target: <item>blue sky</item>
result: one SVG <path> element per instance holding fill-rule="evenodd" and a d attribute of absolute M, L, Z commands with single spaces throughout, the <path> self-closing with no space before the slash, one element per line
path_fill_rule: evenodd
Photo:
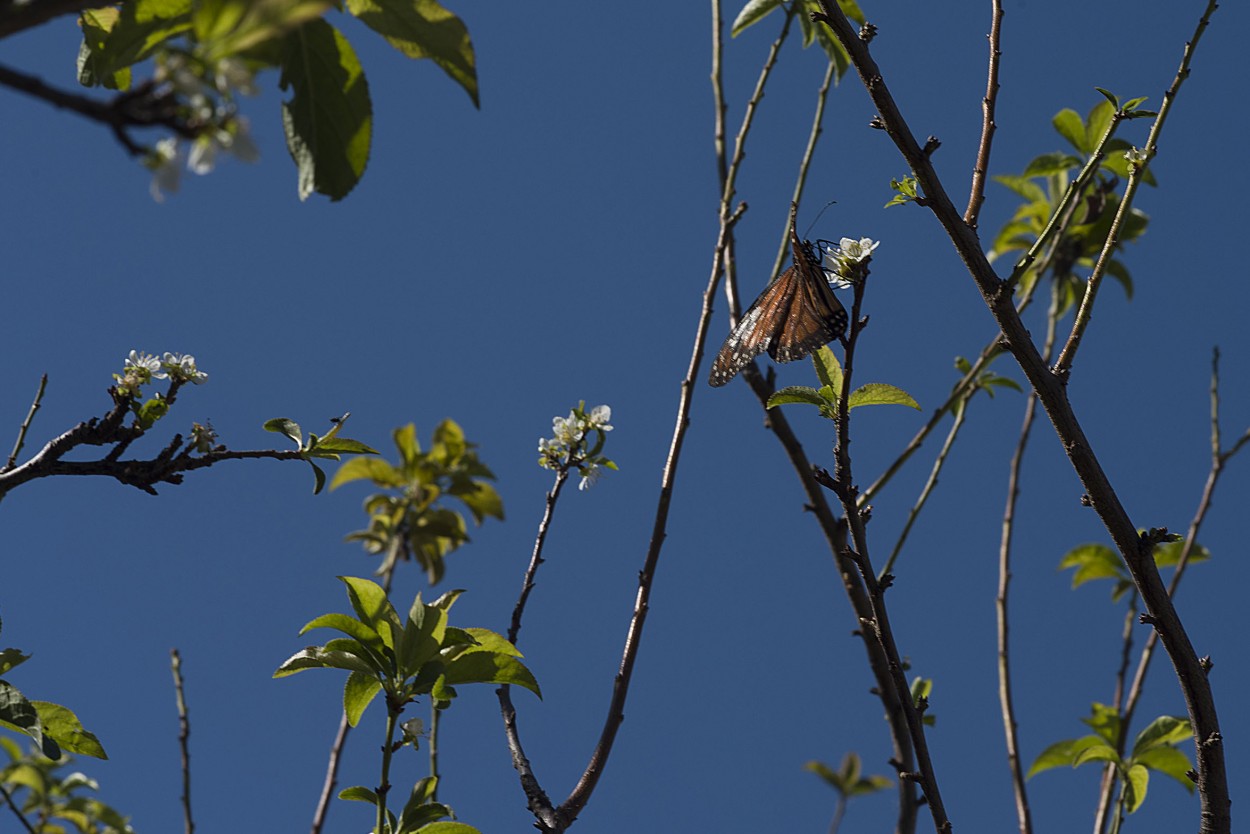
<path fill-rule="evenodd" d="M 167 432 L 209 418 L 231 448 L 273 447 L 262 421 L 284 415 L 316 430 L 349 409 L 348 433 L 391 455 L 390 430 L 412 420 L 424 441 L 442 418 L 457 419 L 498 476 L 508 520 L 478 529 L 437 590 L 465 588 L 454 622 L 505 631 L 552 476 L 535 465 L 537 439 L 577 401 L 613 406 L 608 453 L 622 469 L 563 499 L 520 643 L 546 699 L 515 693 L 527 752 L 550 795 L 567 796 L 599 735 L 635 592 L 716 233 L 708 4 L 641 3 L 608 18 L 580 2 L 454 9 L 468 24 L 478 55 L 482 110 L 432 65 L 410 63 L 360 26 L 345 25 L 368 74 L 376 118 L 369 172 L 345 202 L 299 201 L 282 137 L 275 76 L 245 106 L 264 157 L 256 166 L 227 162 L 159 205 L 148 196 L 148 177 L 101 128 L 2 90 L 0 218 L 8 273 L 0 420 L 15 434 L 43 372 L 51 381 L 30 441 L 40 443 L 108 406 L 106 389 L 130 349 L 195 353 L 211 382 L 182 394 Z M 296 630 L 315 615 L 347 607 L 338 574 L 368 575 L 376 564 L 342 536 L 364 525 L 362 485 L 314 497 L 306 466 L 231 462 L 153 496 L 105 480 L 47 480 L 22 486 L 0 506 L 6 552 L 0 640 L 35 654 L 11 679 L 26 695 L 70 705 L 107 746 L 110 762 L 80 762 L 142 834 L 180 826 L 176 725 L 167 650 L 181 649 L 190 700 L 195 813 L 202 830 L 301 830 L 309 822 L 337 721 L 342 679 L 329 671 L 270 681 L 276 665 L 308 642 Z M 835 798 L 802 764 L 858 750 L 870 772 L 887 773 L 888 737 L 830 556 L 752 396 L 740 382 L 715 391 L 700 383 L 626 720 L 606 774 L 575 830 L 825 831 Z M 1104 291 L 1069 387 L 1078 416 L 1137 526 L 1185 530 L 1209 467 L 1208 389 L 1211 346 L 1222 348 L 1226 442 L 1250 424 L 1242 195 L 1250 184 L 1239 153 L 1249 117 L 1227 94 L 1244 72 L 1241 47 L 1250 13 L 1231 2 L 1217 12 L 1151 166 L 1162 186 L 1137 195 L 1151 229 L 1123 255 L 1138 289 L 1130 303 L 1115 285 Z M 932 746 L 948 812 L 958 830 L 1004 830 L 1015 824 L 995 695 L 993 594 L 1004 482 L 1024 400 L 1010 393 L 976 402 L 961 440 L 901 559 L 889 603 L 899 645 L 917 673 L 934 678 Z M 824 141 L 800 214 L 800 230 L 834 199 L 808 236 L 879 238 L 857 378 L 902 386 L 924 407 L 857 411 L 854 467 L 862 485 L 889 463 L 950 389 L 954 356 L 975 354 L 994 331 L 981 299 L 931 215 L 915 206 L 881 210 L 905 168 L 850 77 L 831 96 Z M 1101 586 L 1074 590 L 1056 564 L 1076 544 L 1108 540 L 1044 420 L 1028 453 L 1013 585 L 1019 722 L 1026 761 L 1055 740 L 1082 735 L 1090 702 L 1109 700 L 1124 614 Z M 1087 112 L 1102 87 L 1158 105 L 1203 4 L 1032 2 L 1008 3 L 993 173 L 1018 173 L 1034 155 L 1064 148 L 1049 120 L 1063 106 Z M 989 6 L 867 4 L 880 33 L 872 49 L 915 133 L 943 140 L 934 161 L 957 205 L 965 199 L 980 126 Z M 1233 787 L 1250 779 L 1236 694 L 1247 686 L 1244 645 L 1228 627 L 1249 576 L 1237 558 L 1250 466 L 1239 458 L 1228 468 L 1202 538 L 1215 557 L 1188 574 L 1178 604 L 1199 654 L 1210 654 Z M 753 133 L 738 195 L 752 206 L 738 232 L 744 294 L 762 287 L 782 227 L 824 57 L 788 43 Z M 463 691 L 444 724 L 442 798 L 487 834 L 527 829 L 531 821 L 508 758 L 493 691 Z M 1096 797 L 1095 771 L 1049 771 L 1029 783 L 1039 830 L 1087 826 Z M 71 87 L 79 35 L 69 20 L 6 41 L 2 61 Z M 877 501 L 870 533 L 880 565 L 928 473 L 932 442 Z M 727 44 L 726 75 L 733 130 L 777 22 L 770 20 Z M 1154 779 L 1141 824 L 1157 830 L 1195 824 L 1198 802 L 1170 780 Z M 375 784 L 376 714 L 351 744 L 341 784 Z M 1161 656 L 1139 715 L 1183 714 L 1179 690 Z M 891 791 L 853 804 L 844 830 L 882 830 L 894 820 Z M 829 461 L 829 426 L 797 408 L 790 413 L 812 457 Z M 1016 205 L 1008 190 L 991 184 L 980 227 L 987 241 Z M 327 831 L 367 831 L 366 807 L 338 803 Z M 425 586 L 412 570 L 396 583 L 402 605 Z M 782 384 L 810 383 L 807 364 L 779 368 Z M 425 758 L 408 756 L 396 781 L 424 775 Z M 729 326 L 719 297 L 716 333 Z M 1142 142 L 1144 121 L 1123 135 Z"/>

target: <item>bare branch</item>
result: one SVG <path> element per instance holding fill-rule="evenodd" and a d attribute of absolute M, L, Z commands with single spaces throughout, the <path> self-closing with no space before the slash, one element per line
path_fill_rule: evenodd
<path fill-rule="evenodd" d="M 983 103 L 983 122 L 981 138 L 973 174 L 970 198 L 964 217 L 965 223 L 973 229 L 977 229 L 980 210 L 984 201 L 984 186 L 989 167 L 993 136 L 996 129 L 995 116 L 995 106 L 1000 87 L 998 79 L 1001 54 L 1001 24 L 1003 13 L 1001 0 L 992 0 L 993 9 L 990 33 L 988 37 L 990 49 L 987 88 Z"/>
<path fill-rule="evenodd" d="M 979 288 L 1010 349 L 1042 403 L 1087 494 L 1125 560 L 1151 620 L 1172 659 L 1194 730 L 1202 805 L 1201 834 L 1225 834 L 1231 830 L 1230 805 L 1222 739 L 1216 709 L 1206 673 L 1171 602 L 1151 556 L 1152 544 L 1142 540 L 1105 474 L 1069 403 L 1063 382 L 1046 367 L 1011 301 L 1009 284 L 1000 280 L 987 260 L 972 229 L 959 217 L 925 153 L 906 124 L 873 58 L 835 2 L 820 0 L 824 19 L 847 52 L 878 111 L 883 126 L 912 169 L 925 195 L 925 203 L 942 225 Z"/>
<path fill-rule="evenodd" d="M 171 650 L 171 667 L 174 683 L 177 709 L 179 717 L 179 743 L 181 755 L 182 793 L 181 801 L 184 813 L 184 826 L 185 834 L 193 834 L 195 827 L 192 816 L 190 787 L 191 783 L 189 743 L 190 727 L 184 692 L 181 668 L 181 659 L 177 648 Z"/>

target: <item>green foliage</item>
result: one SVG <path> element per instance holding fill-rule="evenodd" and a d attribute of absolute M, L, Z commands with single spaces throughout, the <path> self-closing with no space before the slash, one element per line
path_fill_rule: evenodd
<path fill-rule="evenodd" d="M 83 727 L 75 714 L 67 708 L 50 702 L 28 700 L 16 687 L 4 680 L 0 680 L 0 726 L 31 737 L 46 758 L 54 761 L 62 758 L 63 751 L 107 759 L 104 749 L 97 738 Z M 14 648 L 0 649 L 0 674 L 6 674 L 29 659 L 30 655 Z"/>
<path fill-rule="evenodd" d="M 838 770 L 834 771 L 821 761 L 810 761 L 805 764 L 805 769 L 817 774 L 820 778 L 832 787 L 844 798 L 871 794 L 889 787 L 893 784 L 888 778 L 879 775 L 863 776 L 861 770 L 861 760 L 857 753 L 849 752 L 844 757 Z"/>
<path fill-rule="evenodd" d="M 350 0 L 345 4 L 320 0 L 133 0 L 120 6 L 88 10 L 79 16 L 84 38 L 78 57 L 78 77 L 81 84 L 126 91 L 134 82 L 132 67 L 148 59 L 156 60 L 158 80 L 173 77 L 179 117 L 191 131 L 203 131 L 203 139 L 229 132 L 235 120 L 234 83 L 225 79 L 242 68 L 249 76 L 265 69 L 279 69 L 281 88 L 292 95 L 281 107 L 287 145 L 298 170 L 298 189 L 301 200 L 316 192 L 337 200 L 347 196 L 363 174 L 369 158 L 373 109 L 364 72 L 347 38 L 324 18 L 333 9 L 355 16 L 410 59 L 431 59 L 467 92 L 476 107 L 479 97 L 474 50 L 464 23 L 435 0 Z M 207 114 L 196 109 L 195 97 L 215 99 Z M 200 81 L 194 93 L 187 89 L 189 77 Z M 175 63 L 178 68 L 162 75 L 162 69 Z"/>
<path fill-rule="evenodd" d="M 812 22 L 810 14 L 821 11 L 817 0 L 804 0 L 789 6 L 782 0 L 749 0 L 740 11 L 731 27 L 731 36 L 736 37 L 745 30 L 758 22 L 778 8 L 785 8 L 788 14 L 796 14 L 803 36 L 803 45 L 806 49 L 814 42 L 818 43 L 835 66 L 835 78 L 840 80 L 850 66 L 849 57 L 825 24 Z M 855 0 L 838 0 L 839 5 L 848 18 L 862 26 L 866 19 Z"/>
<path fill-rule="evenodd" d="M 1033 159 L 1021 174 L 998 176 L 993 179 L 1015 192 L 1024 201 L 996 236 L 991 249 L 991 257 L 998 258 L 1012 251 L 1026 251 L 1038 240 L 1086 160 L 1098 155 L 1098 166 L 1077 203 L 1071 221 L 1060 238 L 1050 243 L 1049 274 L 1061 285 L 1060 313 L 1066 311 L 1082 296 L 1083 280 L 1075 270 L 1091 270 L 1105 243 L 1120 202 L 1114 190 L 1119 178 L 1128 176 L 1130 163 L 1124 154 L 1133 148 L 1127 141 L 1109 136 L 1119 121 L 1139 117 L 1148 112 L 1134 109 L 1144 99 L 1132 99 L 1119 110 L 1114 96 L 1102 91 L 1110 99 L 1096 104 L 1085 119 L 1071 109 L 1061 110 L 1052 120 L 1055 131 L 1083 157 L 1063 152 L 1046 153 Z M 1149 218 L 1134 207 L 1125 218 L 1119 232 L 1117 248 L 1143 235 Z M 1105 271 L 1120 284 L 1131 299 L 1133 288 L 1131 275 L 1121 260 L 1111 257 Z M 1022 277 L 1018 288 L 1025 291 L 1040 277 L 1037 269 L 1030 269 Z M 1152 185 L 1156 182 L 1147 168 L 1143 180 Z"/>
<path fill-rule="evenodd" d="M 342 465 L 331 482 L 331 490 L 355 480 L 367 480 L 388 491 L 370 496 L 364 503 L 370 520 L 367 528 L 350 534 L 347 540 L 359 540 L 370 554 L 385 554 L 379 573 L 391 571 L 400 559 L 416 558 L 432 585 L 444 576 L 446 555 L 469 541 L 464 515 L 443 505 L 441 498 L 450 497 L 465 505 L 478 526 L 488 517 L 504 519 L 502 500 L 488 481 L 496 476 L 477 458 L 476 445 L 466 440 L 462 429 L 449 418 L 435 428 L 430 449 L 422 452 L 413 423 L 396 430 L 393 435 L 400 456 L 397 465 L 375 458 L 356 458 Z"/>
<path fill-rule="evenodd" d="M 1072 588 L 1076 588 L 1090 581 L 1101 579 L 1113 579 L 1112 601 L 1117 602 L 1135 586 L 1119 552 L 1098 542 L 1078 546 L 1065 554 L 1059 565 L 1060 570 L 1073 569 Z M 1153 555 L 1157 568 L 1176 567 L 1185 543 L 1177 541 L 1161 543 L 1154 547 Z M 1210 557 L 1209 551 L 1196 542 L 1187 560 L 1191 563 L 1207 561 Z"/>
<path fill-rule="evenodd" d="M 461 591 L 452 591 L 427 604 L 417 595 L 405 618 L 401 618 L 380 586 L 365 578 L 339 577 L 346 585 L 355 616 L 333 612 L 313 619 L 300 630 L 301 635 L 315 628 L 331 628 L 345 635 L 320 646 L 310 646 L 287 659 L 274 674 L 275 679 L 313 668 L 332 668 L 350 672 L 343 706 L 353 726 L 377 693 L 384 692 L 388 706 L 398 709 L 422 696 L 430 696 L 438 708 L 445 708 L 456 695 L 455 685 L 473 683 L 521 685 L 542 697 L 536 680 L 519 659 L 521 654 L 504 637 L 483 629 L 461 629 L 448 626 L 448 612 Z"/>
<path fill-rule="evenodd" d="M 815 405 L 820 409 L 821 416 L 832 420 L 836 418 L 838 401 L 842 387 L 843 373 L 839 360 L 828 346 L 824 346 L 810 356 L 821 385 L 819 389 L 806 386 L 789 386 L 776 391 L 769 399 L 767 407 L 772 408 L 783 404 L 796 403 Z M 884 404 L 908 406 L 920 410 L 918 403 L 903 390 L 885 383 L 867 383 L 849 394 L 847 405 L 849 410 L 860 406 Z"/>
<path fill-rule="evenodd" d="M 9 760 L 0 770 L 0 783 L 13 798 L 15 806 L 27 819 L 37 834 L 63 834 L 69 829 L 60 822 L 69 823 L 72 829 L 83 834 L 134 834 L 128 818 L 94 797 L 81 795 L 85 791 L 98 791 L 98 783 L 79 772 L 59 773 L 73 761 L 68 756 L 54 762 L 35 750 L 24 754 L 15 742 L 7 738 L 0 738 L 0 744 Z"/>
<path fill-rule="evenodd" d="M 928 726 L 936 726 L 936 716 L 928 711 L 929 699 L 933 689 L 934 683 L 933 679 L 928 679 L 918 676 L 911 682 L 910 691 L 913 704 L 922 715 L 922 723 Z"/>
<path fill-rule="evenodd" d="M 895 196 L 885 204 L 886 208 L 896 205 L 900 205 L 915 201 L 919 198 L 918 183 L 915 177 L 905 176 L 902 180 L 892 179 L 890 185 L 891 189 L 896 192 Z"/>
<path fill-rule="evenodd" d="M 310 433 L 306 442 L 303 438 L 302 430 L 298 423 L 286 418 L 274 418 L 263 423 L 266 431 L 283 434 L 297 444 L 302 458 L 308 461 L 314 472 L 315 481 L 314 494 L 319 494 L 325 484 L 325 473 L 313 462 L 312 458 L 339 460 L 343 454 L 362 454 L 375 455 L 379 453 L 361 442 L 337 436 L 349 414 L 332 421 L 332 428 L 322 437 Z"/>
<path fill-rule="evenodd" d="M 1124 811 L 1131 814 L 1141 806 L 1146 796 L 1150 771 L 1156 771 L 1176 780 L 1192 793 L 1194 784 L 1188 773 L 1192 770 L 1188 757 L 1175 746 L 1192 738 L 1191 724 L 1185 717 L 1163 716 L 1157 718 L 1137 735 L 1129 752 L 1122 756 L 1117 751 L 1120 745 L 1121 720 L 1115 708 L 1095 702 L 1090 717 L 1083 720 L 1096 734 L 1056 742 L 1045 749 L 1037 758 L 1028 773 L 1029 779 L 1037 773 L 1064 765 L 1075 767 L 1091 762 L 1108 762 L 1114 765 L 1122 783 L 1120 803 Z"/>

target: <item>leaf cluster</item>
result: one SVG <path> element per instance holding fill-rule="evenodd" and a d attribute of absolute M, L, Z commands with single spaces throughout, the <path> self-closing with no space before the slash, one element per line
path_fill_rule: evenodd
<path fill-rule="evenodd" d="M 253 74 L 266 69 L 279 69 L 279 86 L 291 95 L 281 106 L 286 145 L 298 170 L 299 194 L 303 200 L 315 191 L 336 200 L 346 197 L 362 176 L 369 158 L 372 132 L 372 105 L 364 70 L 346 35 L 324 18 L 334 8 L 362 22 L 408 58 L 432 60 L 480 105 L 474 51 L 465 23 L 434 0 L 186 0 L 137 0 L 81 13 L 83 40 L 78 59 L 79 81 L 85 85 L 128 91 L 133 85 L 133 67 L 143 61 L 175 53 L 183 57 L 190 72 L 206 81 L 216 75 L 223 61 L 233 61 Z M 189 112 L 190 104 L 184 100 L 179 107 Z M 191 123 L 189 130 L 210 127 Z"/>
<path fill-rule="evenodd" d="M 1063 557 L 1059 566 L 1060 570 L 1073 569 L 1072 585 L 1074 589 L 1090 581 L 1101 579 L 1113 580 L 1111 595 L 1113 602 L 1117 602 L 1135 586 L 1119 552 L 1106 545 L 1098 543 L 1089 543 L 1074 548 Z M 1156 565 L 1159 569 L 1174 567 L 1178 564 L 1184 543 L 1179 540 L 1154 545 L 1153 556 Z M 1205 547 L 1196 544 L 1192 549 L 1188 558 L 1189 563 L 1201 562 L 1210 559 L 1210 553 Z"/>
<path fill-rule="evenodd" d="M 802 403 L 818 406 L 821 416 L 831 420 L 835 419 L 843 385 L 843 372 L 839 361 L 829 346 L 824 346 L 810 355 L 821 385 L 820 389 L 807 386 L 788 386 L 777 391 L 770 397 L 766 407 L 770 408 L 789 403 Z M 919 410 L 920 406 L 909 394 L 893 385 L 882 383 L 866 383 L 849 394 L 847 404 L 848 410 L 859 406 L 887 404 L 908 406 Z"/>
<path fill-rule="evenodd" d="M 781 0 L 749 0 L 740 11 L 731 27 L 731 36 L 736 37 L 780 7 L 787 9 L 787 14 L 797 14 L 803 38 L 804 49 L 817 42 L 835 66 L 835 78 L 839 81 L 850 67 L 850 59 L 828 27 L 813 21 L 812 15 L 821 12 L 818 0 L 796 0 L 791 5 Z M 867 21 L 855 0 L 838 0 L 838 4 L 847 16 L 861 26 Z"/>
<path fill-rule="evenodd" d="M 360 441 L 339 437 L 338 434 L 350 414 L 346 414 L 332 421 L 332 427 L 323 437 L 310 432 L 306 440 L 299 424 L 287 418 L 274 418 L 263 423 L 265 430 L 282 434 L 295 442 L 299 449 L 301 458 L 308 461 L 314 472 L 315 483 L 314 494 L 319 494 L 324 487 L 326 479 L 324 471 L 313 462 L 314 458 L 333 460 L 337 461 L 345 454 L 358 454 L 375 455 L 379 453 Z"/>
<path fill-rule="evenodd" d="M 400 559 L 415 558 L 433 585 L 444 575 L 446 555 L 470 540 L 464 515 L 443 505 L 440 500 L 449 496 L 464 504 L 478 526 L 488 517 L 504 519 L 502 500 L 490 482 L 496 476 L 478 459 L 477 445 L 468 441 L 459 425 L 448 418 L 435 428 L 429 450 L 423 451 L 417 439 L 415 425 L 409 424 L 394 431 L 393 438 L 400 456 L 397 465 L 377 458 L 356 458 L 345 463 L 334 476 L 331 489 L 353 481 L 367 480 L 389 492 L 374 494 L 364 501 L 370 520 L 367 528 L 350 534 L 347 540 L 359 540 L 370 554 L 385 554 L 378 573 L 390 572 Z"/>
<path fill-rule="evenodd" d="M 520 652 L 503 637 L 487 629 L 450 627 L 447 613 L 462 591 L 450 591 L 427 605 L 417 594 L 405 618 L 401 618 L 380 586 L 367 579 L 341 576 L 356 616 L 331 612 L 311 620 L 300 631 L 301 635 L 315 628 L 331 628 L 345 635 L 320 646 L 311 646 L 293 655 L 278 668 L 273 677 L 285 677 L 312 668 L 333 668 L 350 672 L 344 693 L 344 710 L 352 727 L 379 692 L 385 693 L 388 708 L 398 711 L 421 696 L 429 696 L 437 708 L 447 708 L 456 694 L 454 685 L 470 683 L 516 684 L 541 695 L 536 679 L 520 661 Z"/>
<path fill-rule="evenodd" d="M 35 818 L 34 829 L 39 834 L 63 834 L 67 829 L 56 821 L 68 822 L 79 834 L 134 834 L 128 819 L 115 809 L 93 796 L 82 795 L 84 791 L 99 791 L 98 783 L 81 772 L 57 773 L 71 763 L 72 759 L 66 755 L 54 762 L 36 749 L 26 753 L 10 738 L 0 738 L 0 744 L 9 760 L 0 770 L 0 782 L 11 795 L 20 795 L 20 801 L 15 802 L 16 809 L 26 816 Z"/>
<path fill-rule="evenodd" d="M 1192 769 L 1189 758 L 1175 746 L 1192 738 L 1192 728 L 1186 717 L 1160 716 L 1137 735 L 1130 751 L 1124 755 L 1119 754 L 1122 723 L 1116 708 L 1095 702 L 1090 717 L 1081 720 L 1096 732 L 1080 738 L 1064 740 L 1051 745 L 1042 752 L 1029 770 L 1028 777 L 1045 770 L 1065 765 L 1076 767 L 1091 762 L 1106 762 L 1115 765 L 1123 784 L 1122 803 L 1128 813 L 1134 813 L 1145 800 L 1151 770 L 1170 776 L 1192 793 L 1195 784 L 1189 774 Z"/>
<path fill-rule="evenodd" d="M 1048 262 L 1050 275 L 1061 285 L 1060 314 L 1067 310 L 1080 298 L 1083 288 L 1076 269 L 1091 270 L 1105 243 L 1119 205 L 1119 196 L 1114 192 L 1119 178 L 1128 176 L 1130 163 L 1124 154 L 1133 148 L 1126 140 L 1109 136 L 1119 121 L 1151 114 L 1136 108 L 1144 99 L 1132 99 L 1120 107 L 1114 97 L 1102 90 L 1110 98 L 1095 105 L 1084 119 L 1072 109 L 1061 110 L 1051 121 L 1057 133 L 1082 156 L 1060 151 L 1044 154 L 1033 159 L 1020 175 L 1003 175 L 993 178 L 1025 200 L 993 240 L 991 258 L 1030 249 L 1042 234 L 1086 160 L 1097 158 L 1097 168 L 1075 207 L 1074 214 L 1053 246 Z M 1127 214 L 1119 234 L 1118 247 L 1143 235 L 1149 218 L 1135 207 Z M 1120 259 L 1113 257 L 1107 261 L 1106 272 L 1119 282 L 1131 299 L 1133 286 L 1130 272 Z M 1040 275 L 1035 269 L 1025 273 L 1017 289 L 1026 291 Z M 1147 168 L 1143 180 L 1154 186 L 1154 178 Z"/>

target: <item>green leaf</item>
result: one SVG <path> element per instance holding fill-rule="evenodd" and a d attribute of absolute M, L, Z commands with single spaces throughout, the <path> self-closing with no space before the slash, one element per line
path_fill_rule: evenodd
<path fill-rule="evenodd" d="M 397 613 L 389 601 L 383 588 L 370 580 L 356 577 L 341 576 L 337 577 L 347 586 L 349 599 L 361 622 L 371 627 L 388 647 L 393 647 L 390 631 L 381 624 L 389 622 L 399 623 Z"/>
<path fill-rule="evenodd" d="M 283 434 L 296 443 L 296 445 L 302 448 L 303 441 L 301 427 L 295 421 L 285 418 L 275 418 L 265 422 L 262 427 L 267 431 Z"/>
<path fill-rule="evenodd" d="M 1189 774 L 1192 768 L 1189 758 L 1181 751 L 1173 747 L 1164 746 L 1152 749 L 1141 755 L 1134 758 L 1134 762 L 1169 776 L 1179 782 L 1188 792 L 1192 793 L 1195 787 L 1194 782 Z"/>
<path fill-rule="evenodd" d="M 1127 577 L 1126 570 L 1118 553 L 1105 545 L 1095 543 L 1078 546 L 1065 555 L 1061 561 L 1058 569 L 1076 568 L 1072 582 L 1073 589 L 1091 580 L 1107 578 L 1122 579 Z"/>
<path fill-rule="evenodd" d="M 1126 805 L 1128 813 L 1132 814 L 1141 806 L 1146 796 L 1149 779 L 1149 771 L 1145 766 L 1138 764 L 1130 767 L 1127 772 L 1124 787 L 1127 797 Z"/>
<path fill-rule="evenodd" d="M 1077 753 L 1073 761 L 1074 767 L 1093 761 L 1104 761 L 1115 762 L 1119 761 L 1119 756 L 1114 748 L 1109 745 L 1099 743 L 1088 746 Z"/>
<path fill-rule="evenodd" d="M 292 98 L 282 105 L 284 126 L 288 148 L 299 171 L 299 196 L 302 201 L 315 191 L 337 201 L 346 196 L 358 182 L 367 164 L 371 140 L 372 118 L 368 86 L 358 59 L 347 40 L 339 31 L 323 20 L 313 20 L 289 33 L 283 40 L 281 88 L 292 91 Z"/>
<path fill-rule="evenodd" d="M 238 54 L 320 17 L 332 4 L 331 0 L 197 0 L 191 19 L 200 54 L 210 64 L 222 58 Z"/>
<path fill-rule="evenodd" d="M 819 761 L 809 761 L 804 766 L 805 769 L 816 774 L 839 792 L 843 792 L 843 780 L 840 774 L 836 773 L 824 763 Z"/>
<path fill-rule="evenodd" d="M 470 636 L 474 642 L 474 651 L 488 651 L 515 657 L 523 656 L 515 646 L 500 634 L 487 629 L 470 627 L 462 631 Z M 449 636 L 453 630 L 449 628 L 447 632 Z M 445 636 L 444 645 L 449 641 Z"/>
<path fill-rule="evenodd" d="M 811 355 L 812 362 L 822 386 L 829 386 L 835 392 L 841 392 L 843 377 L 841 365 L 836 354 L 826 345 L 821 347 Z"/>
<path fill-rule="evenodd" d="M 1137 758 L 1142 754 L 1150 750 L 1173 745 L 1190 740 L 1192 736 L 1192 726 L 1187 718 L 1176 716 L 1160 716 L 1138 734 L 1133 744 L 1133 758 Z"/>
<path fill-rule="evenodd" d="M 1010 175 L 995 175 L 993 180 L 1007 187 L 1030 203 L 1038 203 L 1043 204 L 1047 203 L 1046 193 L 1037 183 L 1026 177 Z"/>
<path fill-rule="evenodd" d="M 382 684 L 375 675 L 354 671 L 349 675 L 344 691 L 344 711 L 349 723 L 353 727 L 357 726 L 364 711 L 382 688 Z"/>
<path fill-rule="evenodd" d="M 65 750 L 75 754 L 85 755 L 100 759 L 108 758 L 102 745 L 94 734 L 84 729 L 74 712 L 64 706 L 44 701 L 31 701 L 32 705 L 38 713 L 43 733 L 51 737 Z"/>
<path fill-rule="evenodd" d="M 339 791 L 338 798 L 346 800 L 367 802 L 376 806 L 377 802 L 377 797 L 374 791 L 366 787 L 360 786 L 352 786 Z"/>
<path fill-rule="evenodd" d="M 1116 99 L 1113 95 L 1110 101 L 1099 102 L 1092 108 L 1086 122 L 1085 138 L 1086 136 L 1087 153 L 1092 153 L 1096 148 L 1109 127 L 1116 111 L 1116 106 L 1111 102 Z M 1103 91 L 1105 95 L 1111 95 Z"/>
<path fill-rule="evenodd" d="M 479 830 L 472 826 L 460 822 L 452 821 L 440 821 L 424 826 L 416 830 L 423 834 L 482 834 Z"/>
<path fill-rule="evenodd" d="M 451 685 L 467 683 L 488 683 L 517 685 L 526 688 L 541 698 L 541 693 L 538 683 L 526 666 L 514 657 L 500 653 L 485 651 L 472 651 L 461 655 L 446 664 L 446 683 Z"/>
<path fill-rule="evenodd" d="M 302 635 L 315 628 L 331 628 L 339 631 L 380 652 L 384 644 L 383 640 L 377 630 L 369 625 L 348 615 L 340 613 L 329 613 L 320 616 L 309 622 L 300 629 L 299 634 Z"/>
<path fill-rule="evenodd" d="M 461 20 L 434 0 L 348 0 L 347 7 L 351 13 L 383 37 L 395 48 L 408 57 L 415 59 L 429 58 L 465 89 L 475 106 L 480 106 L 474 52 L 467 28 Z"/>
<path fill-rule="evenodd" d="M 1036 157 L 1026 167 L 1023 176 L 1027 178 L 1031 177 L 1048 176 L 1079 168 L 1082 163 L 1080 159 L 1072 155 L 1060 152 L 1053 152 Z"/>
<path fill-rule="evenodd" d="M 1153 556 L 1156 564 L 1159 568 L 1174 567 L 1178 564 L 1184 545 L 1183 541 L 1157 544 L 1154 549 Z M 1188 558 L 1189 564 L 1210 560 L 1210 552 L 1204 547 L 1199 544 L 1195 543 Z M 0 666 L 0 671 L 4 670 Z"/>
<path fill-rule="evenodd" d="M 307 669 L 322 668 L 334 668 L 350 671 L 357 671 L 368 675 L 380 674 L 386 671 L 369 662 L 358 654 L 342 650 L 319 647 L 308 647 L 284 661 L 274 673 L 273 678 L 285 677 Z"/>
<path fill-rule="evenodd" d="M 1122 719 L 1116 707 L 1095 702 L 1091 706 L 1091 716 L 1081 721 L 1092 729 L 1109 745 L 1118 746 L 1121 732 Z"/>
<path fill-rule="evenodd" d="M 1096 91 L 1103 95 L 1107 100 L 1115 109 L 1119 109 L 1120 105 L 1117 97 L 1106 89 L 1099 87 L 1095 87 Z"/>
<path fill-rule="evenodd" d="M 346 438 L 334 437 L 325 437 L 318 442 L 313 450 L 317 452 L 328 453 L 361 454 L 379 454 L 378 452 L 362 442 Z"/>
<path fill-rule="evenodd" d="M 1026 778 L 1031 778 L 1036 774 L 1049 769 L 1062 766 L 1073 766 L 1077 754 L 1082 750 L 1092 745 L 1101 744 L 1103 740 L 1099 736 L 1090 735 L 1081 738 L 1062 740 L 1047 747 L 1037 758 L 1027 773 Z"/>
<path fill-rule="evenodd" d="M 320 494 L 324 488 L 326 481 L 326 476 L 323 470 L 310 460 L 308 461 L 314 473 L 314 495 Z"/>
<path fill-rule="evenodd" d="M 380 487 L 402 488 L 405 483 L 399 471 L 386 461 L 376 458 L 361 457 L 348 460 L 340 466 L 330 484 L 331 491 L 343 484 L 358 480 L 369 480 Z"/>
<path fill-rule="evenodd" d="M 1092 148 L 1086 147 L 1085 139 L 1086 133 L 1084 124 L 1079 114 L 1066 107 L 1053 117 L 1052 123 L 1056 131 L 1079 151 L 1086 153 L 1092 152 Z"/>
<path fill-rule="evenodd" d="M 773 393 L 768 400 L 766 407 L 770 409 L 784 404 L 795 403 L 813 404 L 819 407 L 827 405 L 826 400 L 813 388 L 806 386 L 788 386 Z"/>
<path fill-rule="evenodd" d="M 905 405 L 920 410 L 918 403 L 906 392 L 892 385 L 881 383 L 867 383 L 850 394 L 848 401 L 848 408 L 870 405 L 887 404 Z"/>
<path fill-rule="evenodd" d="M 750 0 L 739 13 L 731 27 L 731 37 L 736 37 L 744 30 L 757 22 L 781 5 L 781 0 Z"/>

